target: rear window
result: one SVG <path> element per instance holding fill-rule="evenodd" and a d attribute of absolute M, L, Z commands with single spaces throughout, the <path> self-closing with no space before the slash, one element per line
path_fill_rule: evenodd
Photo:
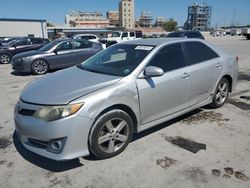
<path fill-rule="evenodd" d="M 195 38 L 204 39 L 204 38 L 200 33 L 196 32 L 189 32 L 184 35 L 187 36 L 187 38 Z"/>
<path fill-rule="evenodd" d="M 184 43 L 185 49 L 186 49 L 190 59 L 190 64 L 196 64 L 201 62 L 206 61 L 219 57 L 217 53 L 216 53 L 210 48 L 204 44 L 200 42 L 186 42 Z"/>
<path fill-rule="evenodd" d="M 183 32 L 174 32 L 169 34 L 168 33 L 167 37 L 176 38 L 181 37 L 182 33 Z"/>

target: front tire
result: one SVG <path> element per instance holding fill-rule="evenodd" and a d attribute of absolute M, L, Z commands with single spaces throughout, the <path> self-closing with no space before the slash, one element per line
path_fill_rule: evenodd
<path fill-rule="evenodd" d="M 100 116 L 95 123 L 91 131 L 89 139 L 89 147 L 92 154 L 101 159 L 103 159 L 113 157 L 121 153 L 127 146 L 131 140 L 133 135 L 134 127 L 133 122 L 130 116 L 125 112 L 121 110 L 112 110 Z"/>
<path fill-rule="evenodd" d="M 229 83 L 227 79 L 226 78 L 222 78 L 218 84 L 215 91 L 215 94 L 214 94 L 212 103 L 209 105 L 214 108 L 218 108 L 222 106 L 223 106 L 227 99 L 229 94 Z"/>
<path fill-rule="evenodd" d="M 0 63 L 5 64 L 9 64 L 11 61 L 11 56 L 9 54 L 3 53 L 4 54 L 0 54 Z"/>
<path fill-rule="evenodd" d="M 37 60 L 33 62 L 32 65 L 31 70 L 32 68 L 32 73 L 36 75 L 42 75 L 47 73 L 49 69 L 48 63 L 46 61 L 42 60 Z"/>

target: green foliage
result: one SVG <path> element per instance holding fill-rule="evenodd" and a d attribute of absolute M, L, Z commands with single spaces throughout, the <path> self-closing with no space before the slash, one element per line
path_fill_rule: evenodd
<path fill-rule="evenodd" d="M 163 26 L 164 30 L 169 31 L 176 31 L 177 29 L 177 24 L 178 24 L 176 20 L 175 22 L 175 20 L 171 18 L 163 24 Z"/>

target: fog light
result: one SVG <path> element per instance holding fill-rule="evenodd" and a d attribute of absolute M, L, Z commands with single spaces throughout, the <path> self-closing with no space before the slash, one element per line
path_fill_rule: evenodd
<path fill-rule="evenodd" d="M 56 154 L 61 153 L 64 147 L 66 140 L 66 138 L 62 138 L 60 139 L 55 139 L 50 141 L 47 149 L 49 152 L 56 153 Z"/>

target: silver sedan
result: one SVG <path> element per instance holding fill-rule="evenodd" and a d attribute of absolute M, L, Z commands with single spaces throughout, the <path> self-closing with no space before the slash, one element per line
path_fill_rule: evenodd
<path fill-rule="evenodd" d="M 100 158 L 108 158 L 119 154 L 125 149 L 131 140 L 134 133 L 139 132 L 169 120 L 205 105 L 209 105 L 215 108 L 221 107 L 226 102 L 228 95 L 236 86 L 238 70 L 238 58 L 212 46 L 203 40 L 195 39 L 180 39 L 170 38 L 168 39 L 147 39 L 130 41 L 118 44 L 98 53 L 78 66 L 60 71 L 37 80 L 26 87 L 22 93 L 15 109 L 15 116 L 16 134 L 27 149 L 45 157 L 57 160 L 67 160 L 92 154 Z"/>

